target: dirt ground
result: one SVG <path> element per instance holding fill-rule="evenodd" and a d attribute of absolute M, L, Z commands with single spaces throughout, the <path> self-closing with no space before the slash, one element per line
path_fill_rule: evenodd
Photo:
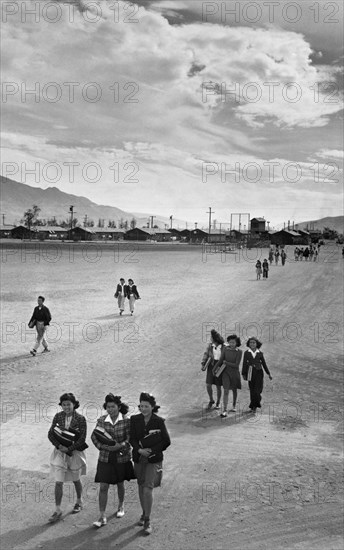
<path fill-rule="evenodd" d="M 198 550 L 258 549 L 333 550 L 343 548 L 343 319 L 342 250 L 331 243 L 322 248 L 318 262 L 294 262 L 290 248 L 286 266 L 272 266 L 267 280 L 256 281 L 254 264 L 259 254 L 263 260 L 268 251 L 244 250 L 239 254 L 205 254 L 201 247 L 134 247 L 101 249 L 95 245 L 65 245 L 60 249 L 40 243 L 39 249 L 6 247 L 2 249 L 2 446 L 2 549 L 105 549 Z M 91 525 L 98 517 L 98 486 L 94 481 L 98 453 L 89 438 L 107 392 L 119 394 L 130 406 L 130 414 L 136 413 L 139 393 L 147 390 L 156 396 L 173 442 L 165 454 L 163 486 L 155 491 L 152 518 L 153 534 L 146 538 L 136 525 L 140 512 L 135 481 L 126 484 L 126 515 L 120 519 L 115 518 L 116 504 L 111 491 L 108 506 L 108 525 L 97 532 Z M 236 331 L 244 342 L 249 335 L 257 335 L 263 342 L 263 350 L 274 381 L 265 380 L 262 411 L 253 417 L 247 414 L 248 388 L 244 381 L 236 412 L 221 420 L 217 411 L 206 412 L 205 373 L 200 371 L 200 361 L 213 327 L 225 336 Z M 53 482 L 49 476 L 49 459 L 52 449 L 47 433 L 61 393 L 72 390 L 81 402 L 80 411 L 88 420 L 88 474 L 82 479 L 85 486 L 85 507 L 80 514 L 70 515 L 75 496 L 71 484 L 65 484 L 63 521 L 51 526 L 46 522 L 54 509 Z M 26 327 L 39 294 L 43 294 L 54 318 L 48 333 L 51 354 L 29 356 L 35 333 Z M 135 315 L 119 317 L 113 294 L 121 276 L 134 279 L 142 298 L 136 305 Z"/>

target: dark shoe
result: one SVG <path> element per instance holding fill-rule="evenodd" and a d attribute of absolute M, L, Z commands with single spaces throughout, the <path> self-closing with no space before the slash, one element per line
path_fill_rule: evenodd
<path fill-rule="evenodd" d="M 73 510 L 72 511 L 73 514 L 79 513 L 82 509 L 82 504 L 78 503 L 77 502 L 74 506 Z"/>
<path fill-rule="evenodd" d="M 49 523 L 54 523 L 60 520 L 62 516 L 62 512 L 56 512 L 56 510 L 48 520 Z"/>
<path fill-rule="evenodd" d="M 140 526 L 144 526 L 145 522 L 145 516 L 143 515 L 142 514 L 138 522 L 139 527 Z"/>
<path fill-rule="evenodd" d="M 30 353 L 32 356 L 36 356 L 36 350 L 32 349 L 31 351 L 30 349 Z"/>
<path fill-rule="evenodd" d="M 46 348 L 41 352 L 43 353 L 47 353 L 51 351 L 47 348 Z"/>
<path fill-rule="evenodd" d="M 214 404 L 215 402 L 216 401 L 213 400 L 209 401 L 209 402 L 207 406 L 207 409 L 210 410 Z"/>
<path fill-rule="evenodd" d="M 220 409 L 220 402 L 217 402 L 215 405 L 215 409 L 218 410 Z"/>
<path fill-rule="evenodd" d="M 221 418 L 226 418 L 228 415 L 227 411 L 223 411 L 220 415 Z"/>

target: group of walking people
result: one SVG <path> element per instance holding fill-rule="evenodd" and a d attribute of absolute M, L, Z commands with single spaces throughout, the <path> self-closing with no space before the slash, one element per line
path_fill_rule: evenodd
<path fill-rule="evenodd" d="M 117 285 L 116 291 L 114 295 L 118 302 L 119 314 L 122 315 L 125 309 L 125 300 L 128 299 L 129 303 L 130 314 L 133 315 L 135 307 L 135 301 L 141 298 L 138 292 L 137 287 L 134 283 L 133 279 L 128 279 L 127 285 L 124 278 L 120 278 L 120 282 Z"/>
<path fill-rule="evenodd" d="M 272 381 L 272 377 L 268 368 L 263 354 L 260 350 L 262 344 L 256 337 L 251 337 L 246 341 L 247 350 L 243 353 L 241 349 L 241 340 L 236 334 L 232 334 L 227 337 L 227 343 L 225 343 L 223 338 L 214 328 L 211 332 L 211 341 L 207 346 L 201 362 L 202 370 L 206 372 L 206 388 L 209 399 L 207 409 L 210 410 L 214 407 L 217 411 L 221 409 L 222 387 L 223 389 L 223 398 L 222 411 L 219 416 L 223 418 L 227 417 L 229 412 L 236 412 L 238 392 L 242 387 L 241 382 L 241 377 L 248 382 L 250 393 L 250 402 L 249 407 L 250 412 L 255 413 L 257 408 L 261 408 L 261 396 L 263 389 L 264 371 Z M 232 407 L 228 411 L 229 391 L 232 391 L 233 397 Z M 216 401 L 214 400 L 213 391 L 213 385 L 216 389 Z M 240 366 L 242 360 L 242 365 L 241 376 L 240 377 Z"/>
<path fill-rule="evenodd" d="M 46 353 L 50 351 L 46 337 L 46 332 L 51 321 L 52 317 L 49 308 L 44 304 L 45 300 L 45 296 L 39 295 L 37 301 L 37 305 L 34 309 L 31 317 L 28 323 L 29 328 L 36 328 L 36 340 L 30 352 L 31 356 L 36 356 L 39 347 L 42 343 L 43 349 L 42 353 Z M 114 296 L 118 300 L 119 314 L 122 315 L 125 309 L 125 302 L 127 298 L 129 303 L 130 315 L 134 314 L 136 300 L 141 299 L 137 287 L 134 283 L 133 279 L 128 279 L 128 283 L 125 285 L 125 279 L 121 278 L 117 286 Z"/>
<path fill-rule="evenodd" d="M 145 534 L 149 535 L 153 531 L 150 522 L 153 500 L 153 489 L 161 485 L 162 474 L 163 452 L 170 446 L 170 438 L 163 418 L 156 414 L 159 408 L 153 395 L 142 391 L 139 400 L 140 413 L 127 417 L 129 406 L 123 402 L 120 397 L 110 393 L 106 395 L 103 406 L 105 414 L 100 417 L 91 435 L 92 442 L 99 451 L 95 482 L 100 484 L 99 499 L 99 518 L 92 524 L 96 529 L 107 525 L 106 513 L 109 485 L 117 485 L 118 503 L 116 517 L 120 518 L 124 516 L 125 487 L 124 482 L 137 478 L 139 499 L 142 511 L 138 524 L 143 527 Z M 85 451 L 88 447 L 86 440 L 87 425 L 85 417 L 77 412 L 80 404 L 73 393 L 64 393 L 60 398 L 59 404 L 62 410 L 54 416 L 48 435 L 50 441 L 54 447 L 50 460 L 51 472 L 55 480 L 55 511 L 49 519 L 49 523 L 55 523 L 62 518 L 61 504 L 63 495 L 63 483 L 71 480 L 74 484 L 77 498 L 72 513 L 79 513 L 83 508 L 81 476 L 86 474 L 86 456 Z"/>
<path fill-rule="evenodd" d="M 275 265 L 279 265 L 279 259 L 281 259 L 281 263 L 283 267 L 284 266 L 286 261 L 287 255 L 283 247 L 280 252 L 279 248 L 277 244 L 275 250 L 274 250 L 270 247 L 268 256 L 270 265 L 272 265 L 272 264 L 275 259 Z M 266 261 L 268 260 L 263 260 Z"/>
<path fill-rule="evenodd" d="M 308 246 L 304 248 L 302 247 L 296 247 L 294 250 L 294 257 L 295 261 L 303 261 L 303 259 L 316 262 L 318 260 L 319 254 L 320 244 L 311 244 L 308 248 Z"/>

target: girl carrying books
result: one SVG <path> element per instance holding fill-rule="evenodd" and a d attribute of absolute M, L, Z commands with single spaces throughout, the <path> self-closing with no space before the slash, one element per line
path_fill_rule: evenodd
<path fill-rule="evenodd" d="M 206 370 L 206 388 L 209 398 L 209 402 L 207 408 L 209 411 L 215 403 L 215 409 L 220 409 L 222 376 L 216 377 L 213 374 L 213 370 L 217 362 L 220 358 L 224 344 L 224 340 L 220 334 L 216 330 L 212 329 L 211 332 L 211 341 L 208 345 L 201 362 L 202 370 Z M 212 386 L 215 385 L 217 393 L 216 404 L 213 398 L 213 391 Z"/>
<path fill-rule="evenodd" d="M 263 354 L 260 350 L 262 343 L 257 338 L 251 337 L 246 344 L 248 349 L 244 354 L 242 373 L 243 378 L 248 381 L 250 392 L 250 403 L 249 408 L 253 412 L 255 412 L 257 408 L 261 408 L 261 394 L 263 389 L 264 371 L 265 371 L 271 381 L 272 379 L 271 375 L 264 358 Z"/>
<path fill-rule="evenodd" d="M 224 363 L 225 367 L 222 372 L 222 382 L 224 390 L 223 407 L 223 412 L 219 415 L 223 418 L 227 417 L 227 411 L 229 395 L 229 391 L 232 390 L 233 394 L 233 405 L 230 412 L 236 412 L 237 390 L 241 388 L 241 381 L 239 367 L 242 356 L 242 351 L 238 349 L 241 345 L 240 338 L 235 334 L 228 336 L 227 341 L 228 345 L 222 349 L 221 357 L 217 365 L 217 369 L 220 369 Z"/>
<path fill-rule="evenodd" d="M 118 501 L 118 509 L 116 513 L 116 517 L 120 518 L 124 516 L 124 503 L 125 493 L 124 480 L 130 481 L 135 478 L 133 467 L 131 460 L 131 448 L 129 443 L 130 429 L 130 420 L 126 417 L 129 407 L 124 403 L 122 403 L 120 396 L 115 396 L 111 393 L 105 397 L 105 401 L 103 407 L 107 412 L 97 420 L 97 424 L 91 435 L 92 442 L 100 450 L 98 461 L 95 482 L 100 483 L 99 504 L 100 516 L 98 520 L 93 523 L 93 526 L 99 528 L 107 524 L 106 511 L 109 485 L 117 485 Z"/>
<path fill-rule="evenodd" d="M 85 417 L 77 413 L 76 409 L 80 406 L 73 393 L 64 393 L 60 398 L 59 404 L 63 410 L 54 416 L 48 435 L 50 442 L 54 445 L 54 449 L 50 459 L 51 473 L 55 479 L 55 498 L 56 510 L 49 519 L 50 524 L 60 520 L 62 516 L 61 505 L 63 493 L 63 483 L 67 481 L 73 481 L 77 495 L 77 499 L 73 509 L 73 513 L 77 513 L 81 511 L 82 507 L 82 485 L 80 479 L 81 475 L 86 475 L 86 459 L 84 451 L 88 446 L 85 441 L 86 437 L 87 426 Z"/>
<path fill-rule="evenodd" d="M 130 442 L 133 448 L 133 456 L 135 473 L 137 478 L 139 497 L 142 510 L 142 514 L 138 524 L 144 527 L 144 531 L 146 535 L 151 534 L 152 530 L 150 519 L 153 501 L 153 489 L 161 485 L 162 473 L 163 452 L 170 444 L 170 438 L 165 425 L 165 420 L 156 414 L 155 414 L 160 407 L 156 405 L 155 397 L 148 393 L 144 392 L 140 394 L 140 414 L 131 416 L 130 421 Z"/>

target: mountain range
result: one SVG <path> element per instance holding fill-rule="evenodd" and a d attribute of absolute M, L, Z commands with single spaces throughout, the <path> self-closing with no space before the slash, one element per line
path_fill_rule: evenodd
<path fill-rule="evenodd" d="M 66 193 L 61 191 L 55 187 L 51 187 L 44 189 L 37 187 L 33 187 L 2 176 L 0 176 L 1 202 L 1 212 L 5 219 L 5 224 L 12 224 L 17 225 L 23 217 L 25 211 L 36 204 L 41 210 L 39 214 L 40 219 L 50 219 L 55 217 L 57 222 L 71 219 L 69 209 L 72 204 L 74 208 L 74 217 L 78 219 L 79 224 L 82 225 L 86 214 L 88 220 L 93 220 L 96 227 L 99 219 L 105 220 L 105 228 L 108 224 L 108 220 L 114 220 L 118 228 L 118 223 L 121 219 L 126 220 L 130 223 L 132 217 L 136 219 L 137 227 L 147 227 L 148 215 L 144 213 L 134 213 L 122 210 L 114 206 L 102 205 L 97 204 L 84 197 Z M 158 225 L 159 228 L 165 228 L 166 223 L 170 228 L 170 222 L 169 218 L 158 215 L 154 217 L 154 225 Z M 181 220 L 173 219 L 173 227 L 185 227 L 185 221 Z"/>
<path fill-rule="evenodd" d="M 106 227 L 108 220 L 114 220 L 117 226 L 121 219 L 130 222 L 132 218 L 136 219 L 137 227 L 146 227 L 150 214 L 124 211 L 116 207 L 97 204 L 84 197 L 66 193 L 55 187 L 45 189 L 34 187 L 0 176 L 1 202 L 1 213 L 6 224 L 19 224 L 26 210 L 37 204 L 41 210 L 38 218 L 45 219 L 56 217 L 57 222 L 70 219 L 69 205 L 74 205 L 75 217 L 82 226 L 86 215 L 97 227 L 99 219 L 104 219 Z M 295 223 L 299 229 L 311 228 L 322 229 L 327 226 L 343 234 L 344 216 L 336 216 Z M 160 228 L 171 227 L 169 218 L 157 215 L 154 219 L 154 224 Z M 186 228 L 186 220 L 173 219 L 173 227 Z M 274 229 L 282 229 L 284 224 L 280 224 Z M 188 228 L 194 227 L 192 223 L 187 223 Z"/>

